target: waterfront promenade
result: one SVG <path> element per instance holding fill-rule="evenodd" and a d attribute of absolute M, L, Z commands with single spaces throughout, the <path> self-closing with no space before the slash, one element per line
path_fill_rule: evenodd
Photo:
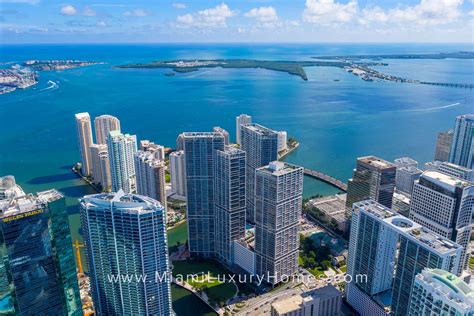
<path fill-rule="evenodd" d="M 345 192 L 347 191 L 347 184 L 341 181 L 323 173 L 318 171 L 305 168 L 304 170 L 304 174 L 308 176 L 324 182 L 333 186 Z"/>

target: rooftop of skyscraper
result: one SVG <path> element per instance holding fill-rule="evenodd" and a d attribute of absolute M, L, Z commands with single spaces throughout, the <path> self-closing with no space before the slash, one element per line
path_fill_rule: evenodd
<path fill-rule="evenodd" d="M 461 246 L 456 243 L 433 232 L 423 227 L 411 229 L 408 233 L 412 238 L 418 241 L 441 254 L 451 253 L 454 250 L 462 248 Z"/>
<path fill-rule="evenodd" d="M 382 169 L 396 168 L 396 166 L 392 163 L 381 158 L 374 156 L 365 156 L 367 157 L 362 157 L 358 158 L 358 161 L 372 166 L 377 169 L 384 170 Z"/>
<path fill-rule="evenodd" d="M 421 176 L 421 178 L 438 185 L 454 193 L 455 187 L 464 188 L 470 186 L 474 186 L 474 184 L 462 179 L 452 176 L 437 171 L 429 170 L 424 172 Z"/>
<path fill-rule="evenodd" d="M 83 113 L 79 113 L 75 114 L 76 119 L 89 119 L 90 117 L 88 112 L 81 112 Z"/>
<path fill-rule="evenodd" d="M 474 307 L 474 289 L 466 283 L 460 278 L 453 274 L 444 270 L 438 269 L 424 269 L 421 273 L 416 276 L 416 280 L 427 285 L 432 286 L 439 295 L 443 296 L 459 305 L 462 309 L 468 309 L 472 310 Z"/>
<path fill-rule="evenodd" d="M 274 161 L 272 162 L 271 162 L 266 166 L 257 169 L 257 170 L 278 176 L 283 175 L 298 169 L 302 169 L 302 167 L 278 161 Z"/>
<path fill-rule="evenodd" d="M 182 136 L 186 138 L 192 138 L 196 137 L 203 138 L 210 138 L 218 136 L 222 137 L 222 134 L 217 132 L 184 132 L 178 136 Z"/>
<path fill-rule="evenodd" d="M 458 119 L 465 119 L 470 121 L 474 121 L 474 114 L 463 114 L 465 115 L 461 115 L 456 118 Z"/>
<path fill-rule="evenodd" d="M 407 164 L 414 165 L 415 165 L 419 163 L 415 160 L 409 157 L 402 157 L 394 160 L 395 164 L 400 166 L 407 165 Z"/>
<path fill-rule="evenodd" d="M 115 193 L 104 193 L 84 196 L 81 202 L 89 206 L 95 206 L 110 207 L 111 204 L 115 204 L 121 209 L 126 210 L 132 213 L 136 213 L 141 214 L 156 210 L 156 206 L 162 206 L 159 202 L 151 198 L 145 196 L 134 194 L 130 194 L 126 193 L 122 190 Z"/>
<path fill-rule="evenodd" d="M 273 130 L 259 124 L 253 123 L 249 124 L 246 124 L 242 125 L 242 128 L 245 128 L 253 131 L 262 135 L 268 135 L 277 134 L 277 132 Z"/>
<path fill-rule="evenodd" d="M 374 216 L 381 219 L 384 219 L 392 217 L 396 215 L 396 213 L 392 211 L 388 208 L 377 202 L 373 200 L 365 200 L 353 204 L 353 208 L 354 210 L 358 209 L 361 210 L 361 209 Z"/>

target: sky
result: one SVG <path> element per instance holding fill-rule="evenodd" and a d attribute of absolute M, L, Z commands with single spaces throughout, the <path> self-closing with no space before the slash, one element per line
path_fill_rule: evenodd
<path fill-rule="evenodd" d="M 138 0 L 60 0 L 0 0 L 0 43 L 118 43 L 141 42 L 346 42 L 434 42 L 474 43 L 474 0 L 228 0 L 224 1 L 202 0 L 198 1 Z"/>

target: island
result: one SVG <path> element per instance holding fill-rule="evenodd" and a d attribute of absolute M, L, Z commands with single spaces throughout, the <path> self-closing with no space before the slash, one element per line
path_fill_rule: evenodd
<path fill-rule="evenodd" d="M 461 52 L 441 53 L 419 54 L 392 54 L 370 55 L 351 55 L 329 56 L 313 56 L 312 59 L 325 60 L 356 60 L 367 59 L 371 60 L 394 59 L 449 59 L 474 59 L 474 52 L 466 51 L 459 51 Z"/>
<path fill-rule="evenodd" d="M 23 67 L 19 65 L 15 65 L 11 67 L 4 69 L 0 69 L 0 94 L 4 94 L 6 93 L 15 91 L 17 89 L 25 89 L 29 87 L 38 83 L 38 77 L 37 73 L 27 68 Z"/>
<path fill-rule="evenodd" d="M 203 68 L 214 68 L 216 67 L 234 69 L 252 68 L 257 69 L 263 69 L 282 72 L 298 76 L 307 82 L 308 79 L 304 67 L 337 67 L 355 75 L 365 81 L 385 81 L 405 83 L 433 85 L 460 88 L 474 88 L 474 84 L 467 84 L 436 82 L 429 82 L 408 78 L 404 78 L 387 74 L 371 68 L 377 66 L 387 66 L 388 64 L 380 61 L 386 57 L 393 58 L 422 58 L 426 59 L 431 58 L 437 59 L 450 58 L 456 58 L 469 59 L 474 58 L 474 53 L 468 52 L 459 52 L 457 53 L 423 54 L 418 55 L 414 54 L 398 55 L 365 55 L 343 56 L 330 56 L 312 57 L 313 60 L 289 61 L 252 60 L 248 59 L 224 59 L 202 60 L 175 60 L 153 61 L 149 63 L 130 64 L 115 66 L 115 68 L 155 68 L 170 69 L 177 73 L 186 73 L 196 71 Z M 367 59 L 379 59 L 379 61 L 362 61 L 359 59 Z M 165 76 L 172 76 L 169 72 Z"/>
<path fill-rule="evenodd" d="M 99 64 L 104 64 L 102 63 L 89 61 L 67 60 L 47 60 L 43 61 L 39 60 L 30 60 L 23 63 L 23 65 L 31 68 L 37 71 L 58 71 L 75 68 L 82 67 Z"/>
<path fill-rule="evenodd" d="M 196 71 L 202 68 L 211 68 L 215 67 L 241 69 L 246 68 L 264 69 L 269 70 L 283 72 L 301 77 L 304 80 L 308 80 L 304 67 L 323 66 L 344 68 L 349 63 L 338 61 L 273 61 L 261 60 L 239 59 L 216 59 L 214 60 L 181 60 L 159 61 L 154 61 L 149 63 L 139 64 L 132 64 L 117 66 L 115 68 L 158 68 L 171 69 L 178 73 L 184 73 Z M 372 63 L 365 63 L 368 64 L 375 65 Z"/>

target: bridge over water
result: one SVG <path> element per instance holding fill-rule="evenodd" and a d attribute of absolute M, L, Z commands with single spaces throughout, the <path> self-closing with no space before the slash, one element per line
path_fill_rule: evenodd
<path fill-rule="evenodd" d="M 324 182 L 333 186 L 345 192 L 347 191 L 347 184 L 341 181 L 323 173 L 318 171 L 305 168 L 304 170 L 304 174 L 308 176 Z"/>

